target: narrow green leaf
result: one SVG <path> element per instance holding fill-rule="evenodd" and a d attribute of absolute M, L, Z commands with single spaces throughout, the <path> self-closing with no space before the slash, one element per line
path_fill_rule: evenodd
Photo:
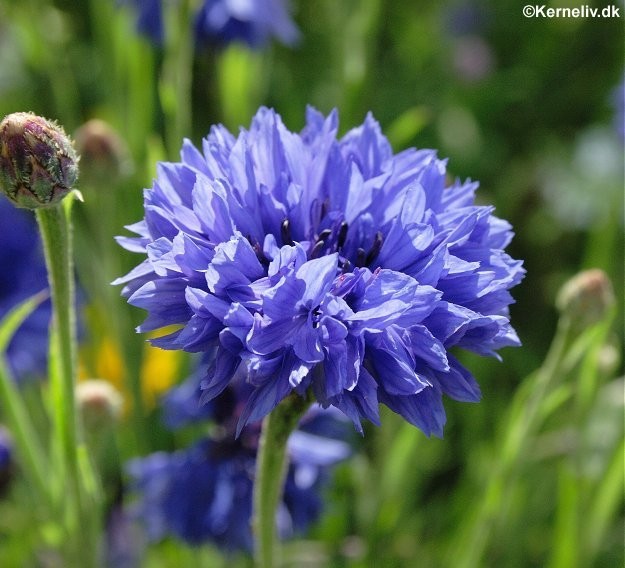
<path fill-rule="evenodd" d="M 0 352 L 5 352 L 11 340 L 18 329 L 23 323 L 36 309 L 39 305 L 49 297 L 49 291 L 46 289 L 34 295 L 10 310 L 0 322 Z"/>

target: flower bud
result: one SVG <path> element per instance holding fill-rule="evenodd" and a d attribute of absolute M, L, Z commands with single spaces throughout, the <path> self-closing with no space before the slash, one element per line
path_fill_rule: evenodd
<path fill-rule="evenodd" d="M 115 388 L 112 384 L 107 381 L 99 379 L 89 379 L 79 383 L 76 388 L 76 399 L 78 407 L 82 415 L 84 425 L 87 431 L 97 431 L 112 425 L 118 420 L 121 413 L 123 402 L 122 396 Z"/>
<path fill-rule="evenodd" d="M 615 297 L 612 284 L 605 272 L 599 269 L 592 269 L 581 272 L 566 282 L 559 291 L 555 304 L 562 314 L 567 316 L 580 327 L 590 326 L 602 320 L 615 303 Z"/>
<path fill-rule="evenodd" d="M 70 139 L 59 125 L 31 113 L 20 112 L 7 115 L 0 123 L 0 188 L 17 207 L 32 209 L 54 205 L 70 192 L 78 176 L 77 156 Z"/>
<path fill-rule="evenodd" d="M 91 182 L 95 182 L 99 179 L 110 185 L 111 176 L 116 178 L 129 172 L 129 153 L 123 140 L 110 125 L 100 119 L 91 119 L 77 129 L 74 136 L 76 148 L 81 156 L 81 168 L 83 177 L 90 176 L 94 178 Z"/>

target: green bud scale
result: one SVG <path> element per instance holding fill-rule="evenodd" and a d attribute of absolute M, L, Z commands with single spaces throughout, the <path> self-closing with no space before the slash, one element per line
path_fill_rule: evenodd
<path fill-rule="evenodd" d="M 31 113 L 17 112 L 6 116 L 0 123 L 0 189 L 16 206 L 29 209 L 52 206 L 57 203 L 70 192 L 78 176 L 78 159 L 71 140 L 58 124 Z"/>

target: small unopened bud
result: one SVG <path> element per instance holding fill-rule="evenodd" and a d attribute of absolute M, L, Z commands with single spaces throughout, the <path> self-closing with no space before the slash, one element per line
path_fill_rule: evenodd
<path fill-rule="evenodd" d="M 0 188 L 16 206 L 31 209 L 54 205 L 70 192 L 78 176 L 77 156 L 70 139 L 59 125 L 31 113 L 17 112 L 6 116 L 0 123 Z"/>
<path fill-rule="evenodd" d="M 83 422 L 87 431 L 95 431 L 112 425 L 119 419 L 123 404 L 123 400 L 122 396 L 115 388 L 112 384 L 107 381 L 99 379 L 89 379 L 78 383 L 76 390 L 76 399 L 78 407 L 82 415 Z"/>
<path fill-rule="evenodd" d="M 110 183 L 110 177 L 127 173 L 129 169 L 129 155 L 125 143 L 110 125 L 100 119 L 91 119 L 76 130 L 74 137 L 76 148 L 81 157 L 81 166 L 82 174 L 105 177 L 106 183 Z"/>
<path fill-rule="evenodd" d="M 567 316 L 580 327 L 592 325 L 602 320 L 615 303 L 615 297 L 612 284 L 605 272 L 599 269 L 591 269 L 578 274 L 565 283 L 559 291 L 555 304 L 562 314 Z"/>
<path fill-rule="evenodd" d="M 7 430 L 2 426 L 0 426 L 0 496 L 4 494 L 9 484 L 13 474 L 14 466 L 14 454 L 12 438 Z"/>

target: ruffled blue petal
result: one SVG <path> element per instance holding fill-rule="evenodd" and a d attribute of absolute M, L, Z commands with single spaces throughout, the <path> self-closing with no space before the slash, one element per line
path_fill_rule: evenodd
<path fill-rule="evenodd" d="M 477 402 L 481 399 L 481 394 L 479 386 L 470 372 L 459 363 L 454 357 L 449 355 L 450 367 L 447 372 L 435 372 L 436 379 L 443 393 L 455 400 L 466 402 Z"/>
<path fill-rule="evenodd" d="M 380 425 L 377 390 L 377 383 L 366 369 L 362 368 L 359 374 L 358 382 L 352 390 L 345 391 L 333 399 L 331 403 L 342 411 L 346 416 L 352 420 L 357 431 L 363 435 L 361 420 L 365 419 L 376 425 Z"/>
<path fill-rule="evenodd" d="M 185 295 L 186 281 L 180 277 L 172 279 L 155 280 L 147 282 L 131 295 L 128 301 L 131 305 L 147 310 L 149 315 L 137 329 L 142 332 L 155 330 L 170 325 L 187 322 L 193 313 L 185 301 Z"/>
<path fill-rule="evenodd" d="M 384 389 L 378 389 L 378 397 L 380 401 L 409 422 L 421 430 L 428 436 L 433 435 L 439 437 L 443 437 L 443 428 L 446 421 L 446 416 L 442 403 L 442 399 L 440 391 L 433 387 L 427 387 L 415 395 L 403 396 L 396 396 L 388 394 Z"/>
<path fill-rule="evenodd" d="M 375 339 L 375 343 L 367 343 L 366 360 L 375 371 L 379 383 L 388 394 L 401 396 L 415 394 L 430 386 L 429 381 L 415 372 L 415 359 L 408 342 L 410 338 L 408 332 L 402 332 L 392 327 Z"/>

